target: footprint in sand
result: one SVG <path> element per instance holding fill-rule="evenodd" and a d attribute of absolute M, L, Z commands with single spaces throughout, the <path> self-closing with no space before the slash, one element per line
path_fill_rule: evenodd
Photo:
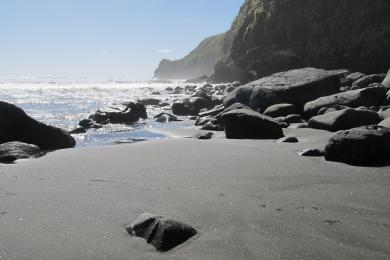
<path fill-rule="evenodd" d="M 317 211 L 321 210 L 321 208 L 314 206 L 307 208 L 306 208 L 302 206 L 300 207 L 296 207 L 297 210 L 312 210 Z"/>
<path fill-rule="evenodd" d="M 333 225 L 337 224 L 341 224 L 342 222 L 338 220 L 326 220 L 322 223 L 325 223 L 332 226 Z"/>

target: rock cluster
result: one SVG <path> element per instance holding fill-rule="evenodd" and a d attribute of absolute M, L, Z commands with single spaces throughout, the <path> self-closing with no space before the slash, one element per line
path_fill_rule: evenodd
<path fill-rule="evenodd" d="M 1 161 L 8 162 L 12 162 L 18 159 L 30 157 L 39 153 L 42 151 L 54 150 L 74 147 L 76 143 L 74 138 L 70 134 L 63 130 L 52 126 L 47 125 L 37 121 L 26 114 L 23 110 L 12 104 L 0 101 L 0 147 Z"/>
<path fill-rule="evenodd" d="M 389 75 L 379 74 L 366 75 L 359 72 L 350 73 L 346 70 L 333 70 L 329 71 L 312 68 L 303 68 L 277 73 L 236 88 L 231 92 L 227 94 L 223 101 L 223 106 L 216 106 L 206 111 L 199 113 L 195 124 L 203 130 L 224 131 L 227 138 L 232 139 L 278 139 L 284 136 L 281 128 L 312 128 L 336 132 L 341 130 L 358 129 L 359 134 L 355 134 L 355 130 L 348 137 L 344 134 L 336 133 L 336 137 L 330 140 L 330 147 L 335 147 L 334 143 L 342 137 L 353 139 L 358 143 L 373 142 L 373 148 L 376 144 L 373 137 L 386 131 L 386 127 L 390 127 L 390 98 Z M 385 161 L 380 155 L 372 156 L 367 156 L 366 160 L 361 159 L 353 160 L 336 159 L 340 154 L 328 151 L 335 151 L 328 148 L 325 156 L 326 160 L 343 161 L 355 164 L 366 164 L 370 162 Z M 300 154 L 321 156 L 325 153 L 308 149 Z M 279 140 L 279 142 L 297 141 L 289 138 Z M 361 145 L 350 144 L 357 149 L 363 149 Z M 340 145 L 348 145 L 351 141 L 340 142 Z M 387 138 L 381 140 L 390 147 Z M 390 163 L 390 156 L 386 154 L 386 160 Z M 384 149 L 378 147 L 378 152 L 383 153 Z"/>

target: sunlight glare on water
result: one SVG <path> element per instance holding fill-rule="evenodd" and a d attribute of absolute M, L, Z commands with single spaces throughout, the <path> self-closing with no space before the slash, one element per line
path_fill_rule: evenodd
<path fill-rule="evenodd" d="M 176 99 L 183 98 L 184 94 L 173 95 L 164 93 L 164 89 L 168 87 L 174 88 L 178 86 L 184 87 L 185 83 L 179 82 L 172 83 L 124 82 L 84 82 L 78 83 L 62 81 L 60 82 L 45 82 L 28 80 L 18 81 L 12 81 L 4 78 L 0 80 L 0 100 L 14 104 L 24 110 L 29 115 L 39 121 L 68 130 L 71 130 L 77 127 L 79 121 L 86 118 L 98 109 L 123 108 L 122 103 L 150 97 L 159 99 L 163 102 L 171 102 Z M 160 108 L 148 106 L 147 110 L 149 118 L 131 126 L 125 125 L 109 125 L 97 130 L 91 129 L 85 134 L 75 136 L 78 147 L 131 142 L 135 140 L 146 140 L 151 139 L 164 138 L 164 136 L 150 132 L 147 128 L 156 127 L 160 127 L 163 125 L 153 121 L 153 116 L 161 112 L 171 112 L 169 111 L 164 111 Z M 184 127 L 186 123 L 177 122 L 168 124 L 171 127 Z M 154 92 L 160 92 L 162 95 L 150 95 Z"/>

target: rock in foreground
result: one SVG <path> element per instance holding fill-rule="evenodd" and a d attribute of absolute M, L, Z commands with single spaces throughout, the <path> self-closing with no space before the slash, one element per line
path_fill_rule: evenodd
<path fill-rule="evenodd" d="M 353 165 L 373 165 L 390 164 L 390 129 L 385 127 L 377 126 L 365 126 L 336 133 L 329 141 L 325 149 L 325 159 L 329 161 L 334 161 L 347 163 Z"/>
<path fill-rule="evenodd" d="M 267 116 L 263 115 L 252 110 L 244 109 L 237 109 L 224 113 L 221 118 L 223 124 L 226 138 L 231 139 L 278 139 L 284 136 L 283 133 L 282 128 L 279 123 L 278 123 L 271 118 Z"/>
<path fill-rule="evenodd" d="M 130 226 L 126 228 L 127 231 L 130 235 L 140 237 L 145 239 L 148 243 L 153 245 L 157 250 L 162 252 L 170 250 L 179 245 L 183 243 L 198 233 L 193 227 L 178 221 L 154 214 L 144 213 L 139 216 Z"/>
<path fill-rule="evenodd" d="M 12 163 L 17 160 L 20 159 L 24 159 L 32 157 L 41 155 L 42 153 L 41 149 L 37 146 L 35 145 L 18 142 L 10 142 L 6 143 L 0 144 L 0 163 Z"/>
<path fill-rule="evenodd" d="M 75 146 L 75 139 L 65 131 L 61 129 L 41 123 L 30 117 L 21 109 L 14 105 L 4 102 L 0 102 L 0 143 L 3 143 L 17 141 L 35 145 L 44 150 L 53 150 L 67 148 L 71 148 Z"/>

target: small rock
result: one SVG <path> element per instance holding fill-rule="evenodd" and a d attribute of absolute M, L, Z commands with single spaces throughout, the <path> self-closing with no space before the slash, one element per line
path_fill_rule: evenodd
<path fill-rule="evenodd" d="M 86 133 L 86 129 L 83 127 L 77 127 L 77 128 L 69 132 L 69 134 L 81 134 Z"/>
<path fill-rule="evenodd" d="M 197 231 L 192 227 L 184 223 L 178 221 L 154 214 L 144 213 L 139 216 L 131 225 L 126 228 L 127 232 L 131 235 L 143 238 L 150 244 L 154 246 L 157 250 L 163 252 L 168 251 L 181 244 L 185 242 L 192 237 L 197 234 Z"/>
<path fill-rule="evenodd" d="M 213 132 L 206 132 L 202 131 L 197 133 L 193 136 L 193 138 L 203 140 L 207 140 L 212 138 L 214 134 Z"/>
<path fill-rule="evenodd" d="M 302 119 L 301 115 L 297 114 L 293 114 L 286 116 L 286 120 L 285 120 L 288 124 L 297 123 L 302 123 Z"/>
<path fill-rule="evenodd" d="M 300 141 L 295 137 L 291 136 L 290 136 L 288 137 L 284 137 L 278 140 L 279 143 L 296 143 Z"/>
<path fill-rule="evenodd" d="M 314 149 L 306 149 L 298 152 L 298 155 L 306 157 L 322 157 L 324 155 L 324 151 L 323 150 L 312 148 Z"/>
<path fill-rule="evenodd" d="M 157 121 L 155 122 L 164 123 L 176 121 L 182 121 L 180 120 L 175 116 L 167 113 L 161 113 L 157 115 L 153 118 Z"/>
<path fill-rule="evenodd" d="M 0 144 L 0 163 L 12 163 L 17 160 L 20 159 L 24 159 L 36 156 L 38 156 L 42 155 L 42 151 L 41 150 L 38 146 L 30 144 L 28 144 L 20 142 L 10 142 L 6 143 Z"/>

